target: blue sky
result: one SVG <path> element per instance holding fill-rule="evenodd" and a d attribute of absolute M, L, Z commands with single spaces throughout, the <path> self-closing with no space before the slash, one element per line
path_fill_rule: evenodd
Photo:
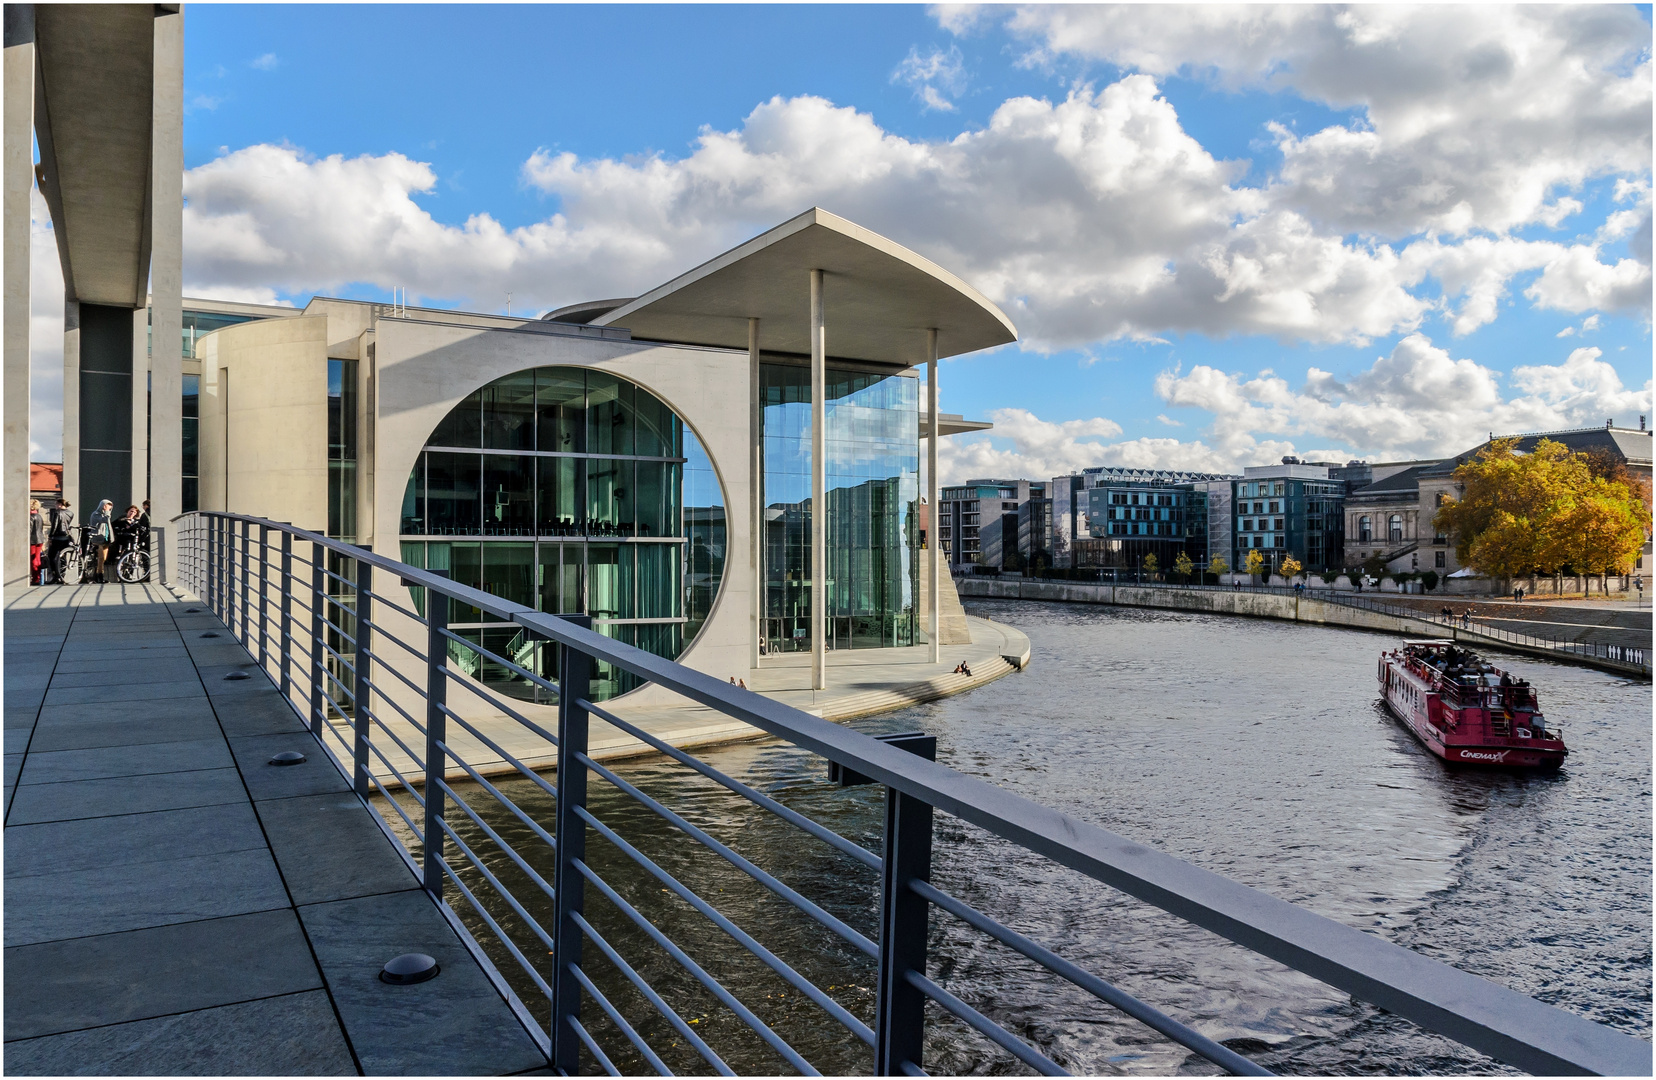
<path fill-rule="evenodd" d="M 1231 468 L 1291 452 L 1394 457 L 1449 453 L 1496 430 L 1635 420 L 1650 409 L 1650 10 L 1366 9 L 1355 28 L 1324 9 L 1035 8 L 964 11 L 906 6 L 190 6 L 186 20 L 186 281 L 190 293 L 301 303 L 315 292 L 379 298 L 400 284 L 417 300 L 488 310 L 523 310 L 642 290 L 816 203 L 886 233 L 959 272 L 1002 304 L 1023 332 L 1020 345 L 947 364 L 943 408 L 996 420 L 995 435 L 950 447 L 949 478 L 993 472 L 1040 476 L 1100 462 Z"/>

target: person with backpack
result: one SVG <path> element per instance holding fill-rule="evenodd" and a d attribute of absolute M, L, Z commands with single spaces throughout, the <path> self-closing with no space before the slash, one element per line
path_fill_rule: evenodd
<path fill-rule="evenodd" d="M 113 521 L 112 516 L 113 504 L 111 500 L 105 499 L 100 502 L 88 521 L 88 543 L 92 556 L 92 565 L 91 582 L 101 584 L 106 583 L 104 573 L 105 565 L 114 537 Z"/>
<path fill-rule="evenodd" d="M 74 516 L 70 503 L 66 500 L 60 500 L 50 512 L 48 526 L 48 545 L 42 575 L 43 581 L 49 576 L 54 582 L 62 583 L 58 576 L 58 557 L 62 550 L 71 544 L 71 531 L 75 523 Z"/>

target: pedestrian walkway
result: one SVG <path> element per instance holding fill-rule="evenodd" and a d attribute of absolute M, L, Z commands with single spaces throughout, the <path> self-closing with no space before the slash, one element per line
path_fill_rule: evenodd
<path fill-rule="evenodd" d="M 9 589 L 5 595 L 4 1068 L 8 1074 L 217 1074 L 226 1075 L 505 1074 L 544 1068 L 546 1059 L 366 808 L 270 684 L 216 618 L 154 585 Z M 395 987 L 377 979 L 383 962 L 409 951 L 430 954 L 442 967 L 436 979 Z M 307 755 L 302 765 L 277 768 L 269 759 L 290 749 Z"/>

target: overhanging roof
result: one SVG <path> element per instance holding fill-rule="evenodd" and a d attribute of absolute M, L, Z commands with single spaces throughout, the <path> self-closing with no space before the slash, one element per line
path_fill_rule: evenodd
<path fill-rule="evenodd" d="M 989 430 L 993 428 L 993 422 L 966 420 L 962 414 L 953 414 L 939 413 L 938 420 L 940 437 Z M 919 417 L 919 435 L 922 440 L 928 438 L 929 428 L 929 413 L 923 411 Z"/>
<path fill-rule="evenodd" d="M 40 186 L 53 220 L 68 299 L 131 308 L 144 305 L 149 271 L 155 17 L 177 5 L 133 4 L 36 4 L 33 9 L 36 56 L 36 132 L 40 150 Z"/>
<path fill-rule="evenodd" d="M 824 326 L 829 356 L 909 367 L 927 360 L 927 329 L 937 328 L 939 356 L 958 355 L 1016 341 L 1016 328 L 994 304 L 956 276 L 893 241 L 824 210 L 815 207 L 671 281 L 592 320 L 592 324 L 628 327 L 635 338 L 747 349 L 749 317 L 760 319 L 759 344 L 764 351 L 809 354 L 810 270 L 824 271 Z"/>

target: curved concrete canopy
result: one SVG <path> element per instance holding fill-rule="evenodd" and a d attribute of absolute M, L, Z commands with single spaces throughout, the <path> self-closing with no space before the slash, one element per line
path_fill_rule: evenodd
<path fill-rule="evenodd" d="M 749 317 L 760 318 L 760 348 L 771 351 L 809 355 L 810 270 L 824 271 L 824 320 L 828 356 L 909 366 L 928 360 L 926 330 L 937 328 L 939 356 L 959 355 L 1017 340 L 1016 328 L 995 305 L 956 276 L 889 239 L 815 207 L 591 322 L 630 329 L 636 338 L 747 349 Z"/>

